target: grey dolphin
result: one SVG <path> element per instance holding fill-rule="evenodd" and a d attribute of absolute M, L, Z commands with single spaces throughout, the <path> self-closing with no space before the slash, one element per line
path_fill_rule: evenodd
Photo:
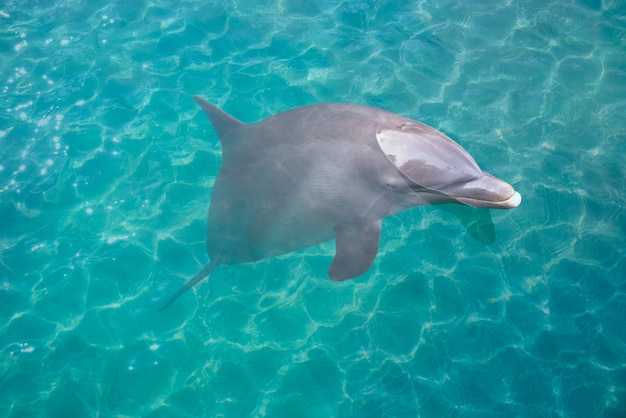
<path fill-rule="evenodd" d="M 215 181 L 208 217 L 207 243 L 210 263 L 173 295 L 163 309 L 221 265 L 247 263 L 272 257 L 335 239 L 337 250 L 327 275 L 333 280 L 345 280 L 359 276 L 368 270 L 377 254 L 383 218 L 411 207 L 443 203 L 456 203 L 479 208 L 515 208 L 521 203 L 521 196 L 507 183 L 483 172 L 473 158 L 457 143 L 432 127 L 381 109 L 355 104 L 322 104 L 300 107 L 271 116 L 257 123 L 243 123 L 201 98 L 193 97 L 211 121 L 220 139 L 223 153 L 221 166 Z"/>

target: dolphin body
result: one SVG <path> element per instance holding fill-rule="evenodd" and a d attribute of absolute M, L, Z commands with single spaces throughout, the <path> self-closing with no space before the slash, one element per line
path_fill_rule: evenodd
<path fill-rule="evenodd" d="M 234 118 L 200 97 L 193 97 L 211 121 L 220 139 L 223 152 L 221 167 L 215 181 L 208 217 L 207 243 L 210 262 L 171 297 L 162 310 L 221 265 L 247 263 L 276 256 L 335 239 L 336 253 L 328 272 L 330 279 L 340 281 L 356 277 L 367 271 L 375 259 L 379 246 L 382 218 L 412 207 L 444 203 L 455 203 L 478 208 L 516 208 L 522 197 L 507 183 L 482 171 L 474 159 L 456 142 L 432 127 L 378 108 L 352 104 L 322 104 L 300 107 L 271 116 L 259 122 L 248 124 Z"/>

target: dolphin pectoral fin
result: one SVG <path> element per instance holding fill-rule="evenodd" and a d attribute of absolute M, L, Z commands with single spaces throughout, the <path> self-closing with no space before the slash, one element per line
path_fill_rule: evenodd
<path fill-rule="evenodd" d="M 208 264 L 199 272 L 191 279 L 184 284 L 168 301 L 165 305 L 158 309 L 157 312 L 162 312 L 172 304 L 179 297 L 188 290 L 190 289 L 205 278 L 210 275 L 213 270 L 220 264 L 212 260 L 209 264 Z"/>
<path fill-rule="evenodd" d="M 488 245 L 495 242 L 496 233 L 495 228 L 490 211 L 483 208 L 478 208 L 462 205 L 441 205 L 441 209 L 447 212 L 454 214 L 460 221 L 472 237 L 477 241 L 483 244 Z"/>
<path fill-rule="evenodd" d="M 336 253 L 328 273 L 330 279 L 336 281 L 342 281 L 356 277 L 364 273 L 369 269 L 377 254 L 379 246 L 381 230 L 381 220 L 377 220 L 373 222 L 365 224 L 354 224 L 338 225 L 334 228 L 336 240 Z"/>

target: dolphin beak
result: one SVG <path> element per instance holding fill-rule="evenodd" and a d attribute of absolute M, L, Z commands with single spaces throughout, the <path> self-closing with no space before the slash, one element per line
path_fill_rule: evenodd
<path fill-rule="evenodd" d="M 470 181 L 459 185 L 455 185 L 452 190 L 445 190 L 446 194 L 452 197 L 459 202 L 472 207 L 507 209 L 514 208 L 520 205 L 522 199 L 520 194 L 509 184 L 489 174 L 485 173 L 482 177 Z"/>

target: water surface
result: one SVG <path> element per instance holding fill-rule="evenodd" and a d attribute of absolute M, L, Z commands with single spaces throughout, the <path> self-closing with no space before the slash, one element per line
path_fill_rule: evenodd
<path fill-rule="evenodd" d="M 17 417 L 200 417 L 286 416 L 293 417 L 619 417 L 626 412 L 626 214 L 626 4 L 622 1 L 286 1 L 121 1 L 59 2 L 26 0 L 0 4 L 0 416 Z M 334 284 L 325 276 L 335 248 L 332 242 L 270 260 L 239 266 L 224 266 L 161 315 L 154 311 L 208 260 L 205 247 L 206 214 L 222 151 L 215 133 L 191 97 L 197 93 L 249 123 L 291 107 L 322 102 L 353 102 L 381 107 L 437 127 L 463 145 L 485 170 L 513 184 L 525 198 L 519 209 L 492 212 L 498 239 L 488 246 L 473 240 L 452 214 L 431 207 L 417 208 L 385 220 L 380 253 L 369 272 L 356 280 Z"/>

